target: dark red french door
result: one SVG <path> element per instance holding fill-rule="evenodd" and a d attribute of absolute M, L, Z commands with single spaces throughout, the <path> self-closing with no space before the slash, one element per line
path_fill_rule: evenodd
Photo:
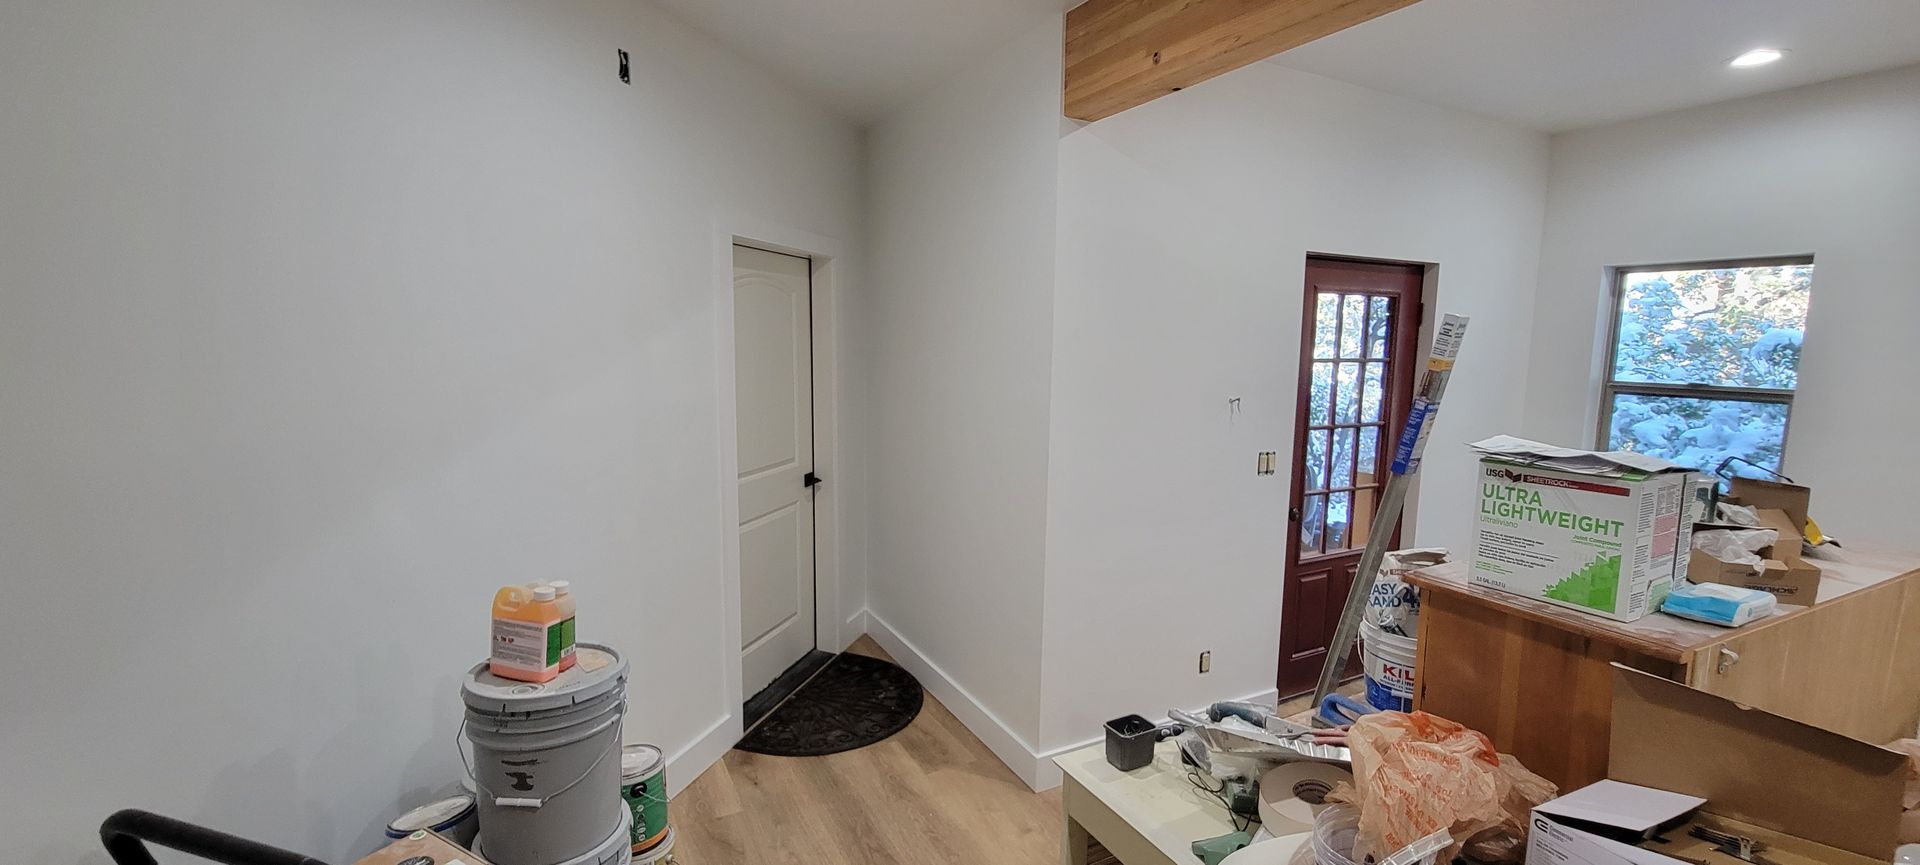
<path fill-rule="evenodd" d="M 1283 697 L 1313 689 L 1373 522 L 1374 509 L 1386 479 L 1394 445 L 1411 397 L 1423 275 L 1422 267 L 1310 258 L 1307 263 L 1296 430 L 1293 452 L 1277 688 Z"/>

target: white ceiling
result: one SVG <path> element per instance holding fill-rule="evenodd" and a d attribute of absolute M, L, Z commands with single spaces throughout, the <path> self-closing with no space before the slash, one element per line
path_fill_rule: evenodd
<path fill-rule="evenodd" d="M 1409 7 L 1272 58 L 1275 63 L 1548 132 L 1568 130 L 1920 62 L 1920 0 L 1423 0 Z M 798 85 L 800 89 L 852 121 L 869 123 L 1036 21 L 1038 15 L 1059 14 L 1081 0 L 654 0 L 690 24 Z M 1724 61 L 1758 45 L 1790 49 L 1784 61 L 1757 69 L 1729 70 Z"/>
<path fill-rule="evenodd" d="M 1545 131 L 1563 131 L 1920 62 L 1920 0 L 1422 0 L 1412 6 L 1274 57 L 1273 63 Z M 1760 46 L 1790 49 L 1784 61 L 1744 71 L 1727 68 L 1726 61 L 1746 50 Z"/>
<path fill-rule="evenodd" d="M 873 121 L 946 73 L 966 66 L 968 59 L 990 53 L 1009 36 L 1035 21 L 1038 14 L 1059 14 L 1078 0 L 654 0 L 691 25 L 795 83 L 826 106 L 856 122 Z"/>

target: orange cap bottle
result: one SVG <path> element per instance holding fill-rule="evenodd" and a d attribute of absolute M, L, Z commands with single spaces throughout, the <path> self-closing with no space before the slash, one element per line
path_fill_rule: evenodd
<path fill-rule="evenodd" d="M 555 602 L 557 594 L 551 586 L 528 587 L 514 584 L 497 590 L 492 611 L 492 634 L 489 669 L 495 676 L 536 683 L 550 681 L 561 673 L 563 609 Z"/>

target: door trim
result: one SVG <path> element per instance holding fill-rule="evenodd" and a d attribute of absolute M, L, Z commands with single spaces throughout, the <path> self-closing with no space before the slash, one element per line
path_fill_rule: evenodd
<path fill-rule="evenodd" d="M 1416 275 L 1420 287 L 1412 296 L 1413 308 L 1400 310 L 1402 326 L 1410 312 L 1415 318 L 1414 327 L 1397 329 L 1392 348 L 1398 359 L 1393 364 L 1394 377 L 1388 381 L 1380 416 L 1384 424 L 1377 447 L 1382 463 L 1389 461 L 1417 379 L 1422 347 L 1428 339 L 1426 313 L 1437 267 L 1430 263 L 1310 253 L 1305 256 L 1300 304 L 1300 341 L 1295 350 L 1293 380 L 1296 387 L 1293 423 L 1286 464 L 1290 474 L 1286 495 L 1285 543 L 1280 567 L 1283 585 L 1275 684 L 1283 699 L 1296 693 L 1288 684 L 1289 648 L 1296 652 L 1303 647 L 1290 643 L 1288 606 L 1300 603 L 1300 585 L 1296 581 L 1296 561 L 1301 555 L 1300 525 L 1292 515 L 1305 490 L 1305 474 L 1298 469 L 1306 450 L 1311 402 L 1309 375 L 1316 331 L 1315 293 L 1312 280 L 1316 266 L 1351 272 L 1364 282 L 1376 278 L 1390 282 Z M 1404 510 L 1394 537 L 1400 541 L 1412 536 L 1413 516 Z M 1359 647 L 1354 646 L 1354 663 L 1358 663 Z M 1290 639 L 1300 640 L 1297 630 Z M 1340 555 L 1356 555 L 1357 549 Z"/>
<path fill-rule="evenodd" d="M 814 469 L 825 481 L 815 494 L 815 649 L 837 653 L 859 636 L 841 608 L 844 597 L 851 595 L 842 564 L 841 540 L 848 516 L 843 478 L 841 366 L 843 292 L 848 268 L 845 245 L 837 239 L 746 216 L 724 216 L 714 220 L 713 252 L 717 478 L 720 500 L 723 604 L 720 634 L 725 715 L 717 725 L 728 748 L 744 733 L 743 669 L 740 648 L 741 585 L 738 534 L 739 515 L 734 313 L 734 248 L 735 244 L 812 259 L 812 318 L 814 450 Z"/>

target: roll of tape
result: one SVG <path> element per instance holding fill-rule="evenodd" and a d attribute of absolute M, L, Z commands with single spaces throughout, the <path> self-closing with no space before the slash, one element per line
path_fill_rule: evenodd
<path fill-rule="evenodd" d="M 1311 830 L 1315 816 L 1325 807 L 1324 797 L 1336 783 L 1345 782 L 1351 785 L 1353 778 L 1349 771 L 1329 764 L 1305 762 L 1281 764 L 1263 775 L 1260 782 L 1258 809 L 1263 824 L 1270 833 L 1279 836 Z"/>

